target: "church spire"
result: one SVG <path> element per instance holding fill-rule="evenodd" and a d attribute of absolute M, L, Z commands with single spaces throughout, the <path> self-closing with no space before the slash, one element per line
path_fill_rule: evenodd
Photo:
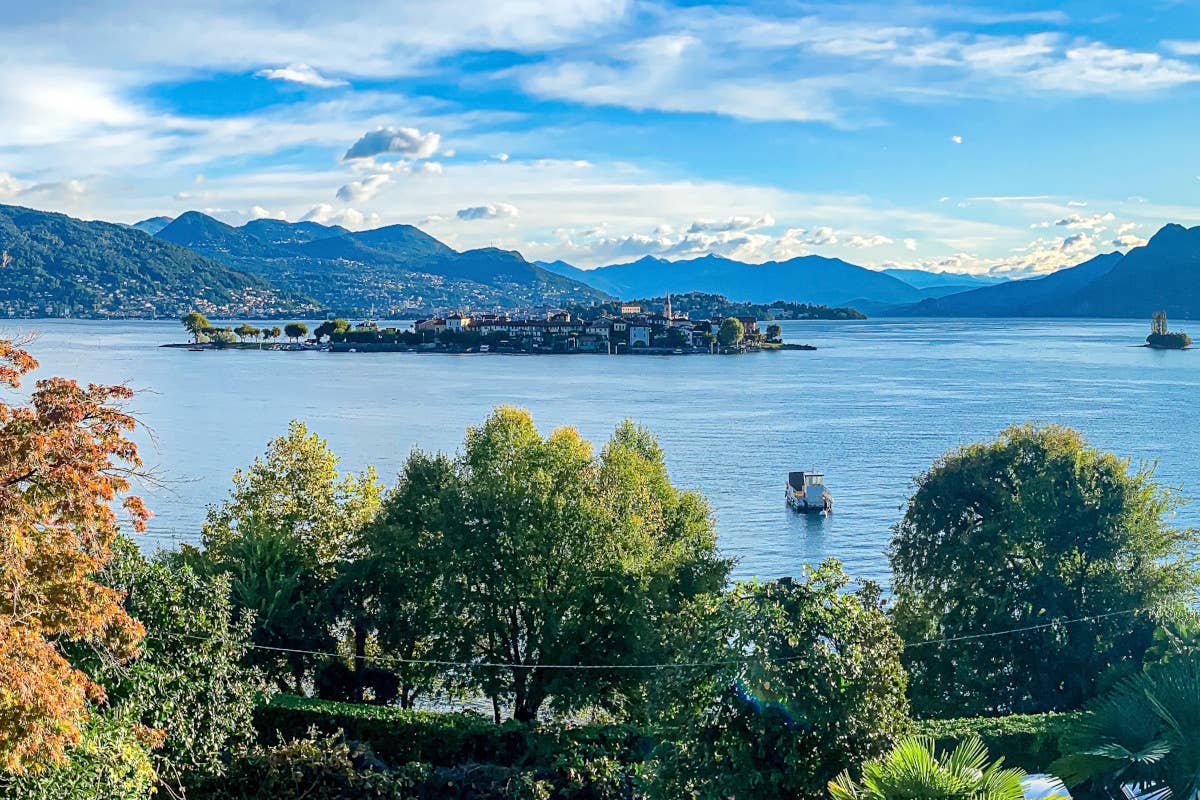
<path fill-rule="evenodd" d="M 673 318 L 671 304 L 670 294 L 669 291 L 666 294 L 666 299 L 664 311 L 664 315 L 669 323 Z"/>

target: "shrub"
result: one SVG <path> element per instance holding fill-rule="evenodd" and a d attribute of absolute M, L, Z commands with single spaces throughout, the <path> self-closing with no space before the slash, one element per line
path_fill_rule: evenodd
<path fill-rule="evenodd" d="M 82 739 L 67 751 L 65 760 L 43 772 L 0 777 L 0 800 L 149 800 L 157 782 L 151 751 L 161 741 L 154 732 L 108 714 L 95 713 L 82 731 Z"/>
<path fill-rule="evenodd" d="M 979 738 L 971 737 L 950 748 L 939 749 L 930 737 L 912 737 L 902 741 L 883 758 L 869 761 L 862 767 L 862 779 L 856 783 L 846 771 L 828 786 L 834 800 L 896 800 L 900 798 L 937 798 L 941 800 L 1024 800 L 1022 781 L 1025 777 L 1024 769 L 1003 767 L 1003 760 L 990 760 L 987 749 Z M 1060 800 L 1066 795 L 1057 792 L 1053 798 Z"/>
<path fill-rule="evenodd" d="M 661 747 L 655 784 L 656 793 L 665 800 L 680 798 L 767 800 L 823 796 L 828 782 L 844 770 L 887 751 L 909 727 L 904 672 L 900 663 L 902 644 L 889 625 L 877 585 L 865 584 L 854 591 L 845 591 L 850 582 L 837 560 L 828 560 L 801 581 L 786 579 L 763 584 L 744 584 L 724 599 L 720 636 L 699 635 L 697 641 L 720 641 L 723 652 L 697 654 L 695 660 L 723 664 L 712 676 L 691 678 L 691 700 L 679 704 L 673 715 L 680 731 Z"/>
<path fill-rule="evenodd" d="M 1063 754 L 1062 740 L 1079 718 L 1080 712 L 1005 716 L 923 720 L 917 723 L 917 733 L 933 739 L 939 748 L 948 749 L 973 737 L 981 740 L 993 758 L 1004 758 L 1006 764 L 1033 772 L 1044 772 Z"/>
<path fill-rule="evenodd" d="M 1097 794 L 1117 797 L 1126 786 L 1137 785 L 1140 796 L 1167 800 L 1197 797 L 1200 768 L 1200 653 L 1194 652 L 1153 666 L 1118 683 L 1110 692 L 1090 702 L 1064 739 L 1065 755 L 1052 769 L 1073 787 L 1083 785 Z"/>
<path fill-rule="evenodd" d="M 428 781 L 432 770 L 422 765 L 410 765 L 394 770 L 378 760 L 366 746 L 349 743 L 335 735 L 323 736 L 315 735 L 269 745 L 255 745 L 232 759 L 226 778 L 195 789 L 188 796 L 197 800 L 272 800 L 278 798 L 304 798 L 308 800 L 409 800 L 421 796 L 419 788 Z"/>
<path fill-rule="evenodd" d="M 546 725 L 510 721 L 500 725 L 478 715 L 404 710 L 398 708 L 325 701 L 280 694 L 256 711 L 255 722 L 262 743 L 269 745 L 305 737 L 311 729 L 328 735 L 341 731 L 348 739 L 368 743 L 378 756 L 393 764 L 420 762 L 439 767 L 451 767 L 471 763 L 487 763 L 515 767 L 549 767 L 565 758 L 610 756 L 622 763 L 641 763 L 654 746 L 649 732 L 631 725 L 589 726 Z"/>

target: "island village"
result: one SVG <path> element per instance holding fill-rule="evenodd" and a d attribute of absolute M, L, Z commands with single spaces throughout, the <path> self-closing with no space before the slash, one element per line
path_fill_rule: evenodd
<path fill-rule="evenodd" d="M 587 320 L 564 309 L 547 309 L 536 315 L 510 316 L 506 314 L 459 312 L 417 320 L 410 330 L 380 327 L 369 320 L 352 329 L 340 319 L 318 335 L 317 343 L 327 335 L 330 349 L 336 352 L 412 351 L 524 353 L 664 354 L 729 353 L 783 348 L 781 327 L 774 323 L 761 331 L 756 317 L 744 316 L 691 320 L 686 312 L 673 311 L 669 294 L 660 309 L 650 309 L 631 303 L 619 305 L 619 313 L 599 313 Z"/>

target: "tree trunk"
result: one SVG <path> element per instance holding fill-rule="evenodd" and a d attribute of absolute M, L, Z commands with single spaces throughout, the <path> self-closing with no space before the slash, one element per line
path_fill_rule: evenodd
<path fill-rule="evenodd" d="M 366 658 L 366 645 L 368 633 L 365 625 L 359 620 L 354 621 L 354 666 L 355 684 L 353 688 L 353 696 L 356 703 L 364 702 Z"/>

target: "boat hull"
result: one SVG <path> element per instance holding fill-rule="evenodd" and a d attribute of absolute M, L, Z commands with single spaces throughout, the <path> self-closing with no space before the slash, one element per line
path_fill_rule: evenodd
<path fill-rule="evenodd" d="M 798 513 L 832 513 L 833 507 L 832 498 L 826 497 L 822 503 L 817 504 L 809 503 L 801 496 L 797 496 L 789 491 L 786 495 L 785 499 L 789 508 Z"/>

